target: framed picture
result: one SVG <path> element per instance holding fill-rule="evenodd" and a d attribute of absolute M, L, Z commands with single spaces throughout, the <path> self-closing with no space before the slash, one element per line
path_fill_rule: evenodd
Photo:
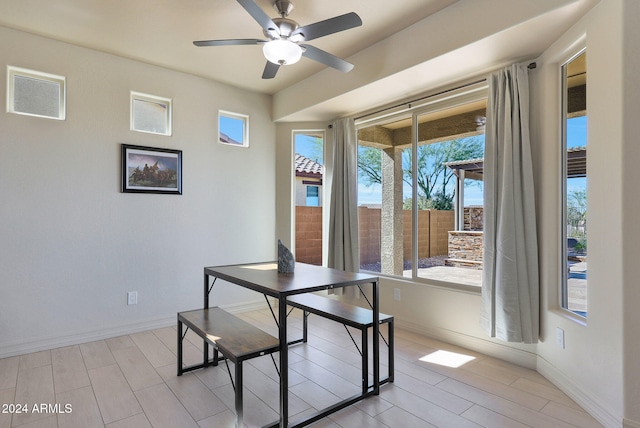
<path fill-rule="evenodd" d="M 122 144 L 122 192 L 145 193 L 182 194 L 182 151 Z"/>
<path fill-rule="evenodd" d="M 218 120 L 219 128 L 219 143 L 240 147 L 249 147 L 249 116 L 246 115 L 219 110 Z"/>

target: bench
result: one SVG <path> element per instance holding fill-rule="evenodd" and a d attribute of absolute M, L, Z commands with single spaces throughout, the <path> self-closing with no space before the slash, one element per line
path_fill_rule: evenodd
<path fill-rule="evenodd" d="M 308 323 L 307 319 L 309 313 L 315 314 L 354 328 L 361 331 L 361 342 L 362 350 L 359 350 L 362 358 L 362 390 L 365 394 L 370 386 L 368 382 L 368 329 L 373 326 L 373 311 L 371 310 L 314 294 L 309 293 L 291 296 L 287 300 L 288 305 L 303 310 L 303 342 L 307 342 L 308 334 Z M 380 384 L 394 381 L 394 355 L 393 351 L 394 341 L 394 316 L 379 313 L 379 324 L 387 324 L 388 328 L 388 349 L 388 377 L 380 380 Z"/>
<path fill-rule="evenodd" d="M 224 358 L 232 361 L 235 366 L 235 384 L 231 383 L 235 391 L 236 427 L 243 427 L 243 409 L 242 364 L 245 360 L 279 351 L 279 339 L 218 307 L 212 307 L 207 309 L 192 310 L 178 313 L 177 318 L 178 340 L 177 355 L 177 375 L 180 376 L 185 372 L 217 364 L 219 359 L 218 352 L 222 354 Z M 183 367 L 182 343 L 189 328 L 205 341 L 203 363 L 187 367 Z M 209 349 L 208 344 L 212 345 L 214 350 L 214 359 L 209 361 L 208 353 Z M 183 323 L 187 328 L 183 334 Z M 230 377 L 231 373 L 227 365 Z"/>

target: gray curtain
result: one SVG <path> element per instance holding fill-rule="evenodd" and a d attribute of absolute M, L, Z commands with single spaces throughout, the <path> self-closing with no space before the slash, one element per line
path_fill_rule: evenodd
<path fill-rule="evenodd" d="M 329 218 L 328 267 L 355 272 L 359 271 L 359 253 L 357 203 L 357 140 L 355 124 L 352 118 L 336 120 L 332 125 L 333 129 L 333 151 L 332 155 L 333 165 L 330 200 Z"/>
<path fill-rule="evenodd" d="M 528 70 L 525 65 L 513 65 L 490 75 L 485 142 L 484 173 L 484 234 L 481 327 L 492 337 L 511 342 L 537 343 L 539 335 L 539 283 L 538 256 L 533 178 L 529 133 L 529 99 Z"/>

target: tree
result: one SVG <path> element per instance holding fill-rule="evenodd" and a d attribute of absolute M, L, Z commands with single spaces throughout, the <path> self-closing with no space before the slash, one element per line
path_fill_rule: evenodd
<path fill-rule="evenodd" d="M 567 195 L 567 223 L 570 236 L 579 237 L 586 237 L 587 207 L 587 202 L 586 189 L 571 190 Z"/>
<path fill-rule="evenodd" d="M 483 141 L 478 136 L 452 140 L 439 143 L 425 144 L 418 147 L 417 173 L 416 175 L 418 187 L 418 205 L 419 209 L 431 208 L 436 209 L 452 209 L 454 192 L 451 188 L 450 183 L 454 175 L 452 170 L 446 167 L 446 163 L 456 161 L 479 158 L 483 157 L 484 149 Z M 372 147 L 359 147 L 358 164 L 361 183 L 368 187 L 382 182 L 382 155 L 380 150 Z M 407 149 L 402 152 L 403 180 L 411 187 L 413 174 L 412 167 L 412 151 Z"/>

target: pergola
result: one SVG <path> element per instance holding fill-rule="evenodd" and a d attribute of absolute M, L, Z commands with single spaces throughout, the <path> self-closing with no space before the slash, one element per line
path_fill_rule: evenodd
<path fill-rule="evenodd" d="M 466 179 L 479 180 L 483 180 L 484 161 L 482 157 L 476 159 L 472 159 L 445 163 L 445 166 L 452 170 L 456 177 L 455 200 L 455 230 L 463 230 L 464 211 L 458 207 L 464 207 L 464 183 Z M 586 169 L 587 149 L 585 146 L 568 149 L 566 155 L 567 167 L 567 178 L 579 178 L 586 177 Z"/>

